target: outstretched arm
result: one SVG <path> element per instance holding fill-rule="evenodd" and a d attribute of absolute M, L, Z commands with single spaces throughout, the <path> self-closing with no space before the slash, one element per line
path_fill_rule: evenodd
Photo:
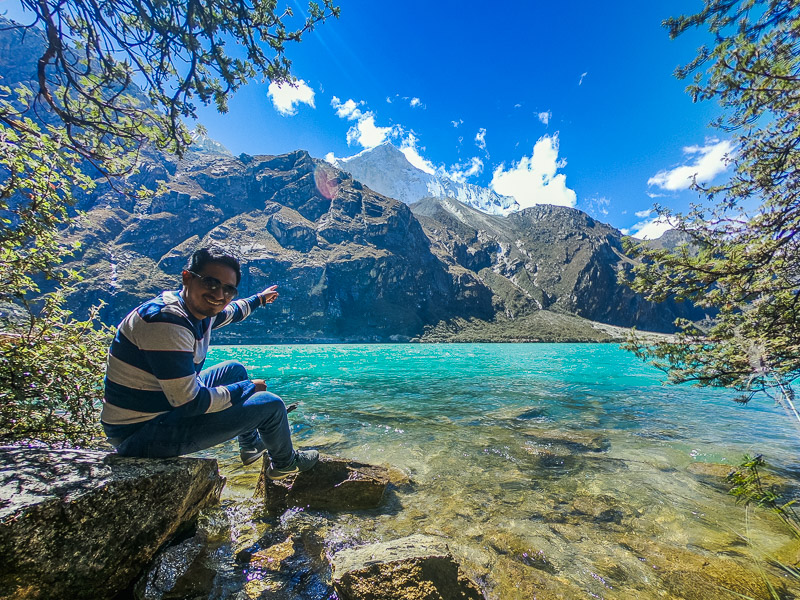
<path fill-rule="evenodd" d="M 215 329 L 240 321 L 248 317 L 255 308 L 274 302 L 278 296 L 277 285 L 273 285 L 254 295 L 249 297 L 233 301 L 215 318 L 212 324 L 212 328 Z"/>

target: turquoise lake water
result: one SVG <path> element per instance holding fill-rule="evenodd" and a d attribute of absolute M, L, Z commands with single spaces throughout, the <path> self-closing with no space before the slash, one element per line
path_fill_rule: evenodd
<path fill-rule="evenodd" d="M 779 552 L 792 542 L 772 514 L 738 507 L 718 482 L 698 476 L 698 465 L 737 465 L 744 454 L 761 454 L 789 482 L 800 474 L 800 431 L 771 399 L 763 398 L 743 407 L 733 402 L 734 392 L 662 384 L 665 375 L 611 344 L 407 344 L 397 345 L 212 346 L 207 365 L 233 358 L 244 362 L 253 378 L 265 378 L 271 391 L 301 407 L 290 415 L 295 445 L 370 463 L 392 465 L 407 475 L 412 483 L 396 493 L 388 513 L 338 515 L 327 524 L 328 550 L 417 533 L 439 534 L 450 538 L 471 575 L 481 581 L 489 598 L 528 598 L 542 581 L 556 581 L 586 598 L 670 598 L 668 578 L 655 577 L 647 555 L 688 549 L 708 559 L 753 563 L 754 555 Z M 242 500 L 252 491 L 253 474 L 236 467 L 236 446 L 231 442 L 204 454 L 219 457 L 229 477 L 228 502 Z M 276 580 L 266 587 L 286 598 L 327 597 L 298 591 L 291 583 Z M 231 572 L 226 589 L 236 588 L 236 576 L 251 582 L 256 575 Z"/>

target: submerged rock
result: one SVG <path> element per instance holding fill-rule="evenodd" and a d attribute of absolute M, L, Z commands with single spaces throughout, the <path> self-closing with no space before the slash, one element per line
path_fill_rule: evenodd
<path fill-rule="evenodd" d="M 158 460 L 125 458 L 99 451 L 19 447 L 2 447 L 0 451 L 0 560 L 0 598 L 110 598 L 128 587 L 164 544 L 184 525 L 193 520 L 201 508 L 218 501 L 225 480 L 219 476 L 216 460 L 179 458 Z"/>
<path fill-rule="evenodd" d="M 496 569 L 489 580 L 489 597 L 503 599 L 510 598 L 545 600 L 585 600 L 590 597 L 586 590 L 582 589 L 564 578 L 555 576 L 549 573 L 525 564 L 511 557 L 500 556 L 495 564 Z"/>
<path fill-rule="evenodd" d="M 255 493 L 256 497 L 264 497 L 266 509 L 273 511 L 278 511 L 293 507 L 303 507 L 322 510 L 354 510 L 375 508 L 380 505 L 390 480 L 390 471 L 384 467 L 356 462 L 329 456 L 321 455 L 318 464 L 309 471 L 290 476 L 282 480 L 272 481 L 266 475 L 268 464 L 265 460 Z"/>
<path fill-rule="evenodd" d="M 549 449 L 562 447 L 572 452 L 603 452 L 608 450 L 610 446 L 609 440 L 604 436 L 600 434 L 588 431 L 581 431 L 561 430 L 557 431 L 532 429 L 526 432 L 527 436 L 538 445 L 543 446 Z"/>
<path fill-rule="evenodd" d="M 737 465 L 716 463 L 694 462 L 686 466 L 686 471 L 691 474 L 702 483 L 728 493 L 734 485 L 731 476 L 738 471 L 742 473 L 742 468 Z M 798 489 L 797 481 L 788 476 L 773 472 L 767 468 L 763 467 L 759 469 L 759 479 L 762 487 L 773 492 L 778 496 L 785 498 L 784 502 L 788 501 L 793 497 L 797 495 Z"/>
<path fill-rule="evenodd" d="M 607 523 L 611 522 L 619 524 L 622 520 L 624 515 L 624 511 L 617 501 L 613 497 L 606 495 L 587 495 L 577 496 L 572 503 L 572 514 L 578 515 L 592 521 L 599 523 Z"/>
<path fill-rule="evenodd" d="M 478 586 L 465 575 L 453 557 L 444 539 L 430 536 L 414 535 L 394 541 L 372 544 L 340 551 L 333 558 L 333 585 L 341 600 L 480 600 L 484 598 Z"/>
<path fill-rule="evenodd" d="M 773 598 L 772 590 L 781 598 L 791 598 L 789 585 L 795 587 L 791 592 L 796 592 L 795 582 L 784 573 L 779 577 L 767 570 L 766 566 L 750 568 L 740 563 L 705 552 L 700 553 L 658 542 L 627 535 L 620 537 L 620 546 L 635 554 L 652 576 L 660 581 L 660 587 L 674 597 L 689 600 L 705 600 L 711 598 L 722 600 L 748 598 Z"/>
<path fill-rule="evenodd" d="M 207 541 L 203 535 L 198 535 L 165 549 L 158 555 L 149 572 L 138 581 L 134 589 L 136 600 L 160 600 L 208 597 L 212 590 L 216 572 L 204 564 L 202 558 L 207 548 Z"/>
<path fill-rule="evenodd" d="M 225 586 L 224 577 L 217 579 L 217 589 L 243 590 L 234 597 L 242 600 L 246 598 L 305 599 L 333 598 L 333 589 L 330 583 L 330 568 L 321 532 L 331 525 L 325 517 L 307 513 L 299 509 L 286 511 L 262 537 L 249 547 L 238 552 L 235 558 L 237 563 L 236 571 L 244 577 L 239 584 Z M 215 597 L 229 597 L 218 592 Z"/>

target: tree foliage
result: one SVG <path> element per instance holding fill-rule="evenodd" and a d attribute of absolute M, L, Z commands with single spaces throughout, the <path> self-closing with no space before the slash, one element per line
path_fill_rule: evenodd
<path fill-rule="evenodd" d="M 108 330 L 95 323 L 95 313 L 85 321 L 77 321 L 63 308 L 64 293 L 79 276 L 60 268 L 61 259 L 72 251 L 59 239 L 58 226 L 68 220 L 67 209 L 73 204 L 73 188 L 91 189 L 92 181 L 78 169 L 78 155 L 65 149 L 57 127 L 52 136 L 31 119 L 20 119 L 18 128 L 0 127 L 0 216 L 0 277 L 4 284 L 0 289 L 0 434 L 4 439 L 32 438 L 86 443 L 97 430 L 96 408 Z M 38 283 L 43 277 L 61 282 L 63 288 L 33 299 L 39 290 Z M 8 114 L 14 110 L 12 103 L 5 99 L 0 102 L 0 110 Z M 8 97 L 12 92 L 6 87 L 0 91 Z M 29 95 L 29 90 L 20 89 L 21 96 Z"/>
<path fill-rule="evenodd" d="M 673 214 L 661 207 L 658 211 L 690 240 L 674 250 L 657 249 L 645 243 L 629 243 L 629 249 L 643 260 L 634 272 L 633 288 L 656 302 L 669 297 L 689 300 L 707 309 L 710 319 L 703 324 L 680 321 L 681 332 L 676 340 L 650 344 L 634 338 L 628 347 L 669 373 L 671 381 L 731 387 L 747 392 L 740 399 L 746 403 L 756 391 L 778 391 L 778 397 L 791 405 L 793 397 L 789 384 L 800 375 L 800 168 L 800 132 L 796 126 L 800 107 L 800 4 L 774 0 L 706 0 L 702 12 L 670 19 L 664 23 L 673 39 L 694 27 L 707 27 L 714 39 L 713 47 L 701 47 L 693 61 L 675 71 L 678 78 L 692 78 L 687 90 L 694 100 L 717 100 L 723 108 L 722 116 L 712 124 L 735 139 L 736 147 L 729 157 L 731 176 L 723 185 L 705 187 L 695 182 L 694 188 L 706 198 L 685 214 Z"/>
<path fill-rule="evenodd" d="M 0 439 L 28 438 L 85 441 L 94 434 L 109 330 L 98 323 L 96 309 L 85 320 L 75 319 L 64 307 L 64 296 L 81 277 L 61 264 L 73 250 L 59 233 L 71 220 L 76 191 L 91 192 L 97 177 L 104 177 L 126 190 L 122 176 L 134 171 L 139 153 L 145 146 L 181 155 L 192 141 L 184 119 L 196 117 L 197 104 L 213 104 L 224 113 L 228 95 L 257 76 L 277 82 L 291 82 L 290 63 L 285 54 L 286 43 L 300 41 L 303 34 L 340 10 L 329 0 L 309 3 L 308 14 L 292 29 L 292 9 L 279 10 L 274 0 L 107 0 L 19 0 L 32 16 L 28 24 L 5 23 L 1 26 L 19 35 L 41 37 L 40 53 L 25 81 L 0 86 L 0 276 L 5 285 L 0 288 Z M 55 290 L 41 295 L 39 284 L 48 278 Z"/>
<path fill-rule="evenodd" d="M 47 46 L 38 62 L 35 77 L 37 100 L 58 116 L 74 149 L 89 159 L 107 161 L 108 142 L 129 152 L 148 142 L 179 155 L 192 142 L 183 119 L 196 117 L 196 100 L 205 105 L 213 102 L 220 112 L 227 111 L 227 96 L 257 76 L 277 83 L 291 81 L 290 62 L 284 53 L 287 42 L 297 42 L 320 21 L 340 13 L 330 0 L 308 4 L 308 14 L 294 30 L 286 26 L 294 11 L 288 7 L 280 12 L 276 0 L 107 0 L 19 0 L 34 18 L 25 28 L 45 31 Z"/>

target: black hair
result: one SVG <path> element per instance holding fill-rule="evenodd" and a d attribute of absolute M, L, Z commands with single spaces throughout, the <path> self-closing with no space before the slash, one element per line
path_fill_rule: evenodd
<path fill-rule="evenodd" d="M 236 277 L 236 285 L 239 285 L 241 278 L 241 271 L 240 264 L 238 259 L 217 249 L 204 247 L 196 250 L 193 254 L 187 267 L 187 270 L 200 274 L 206 264 L 213 262 L 224 264 L 234 270 Z"/>

